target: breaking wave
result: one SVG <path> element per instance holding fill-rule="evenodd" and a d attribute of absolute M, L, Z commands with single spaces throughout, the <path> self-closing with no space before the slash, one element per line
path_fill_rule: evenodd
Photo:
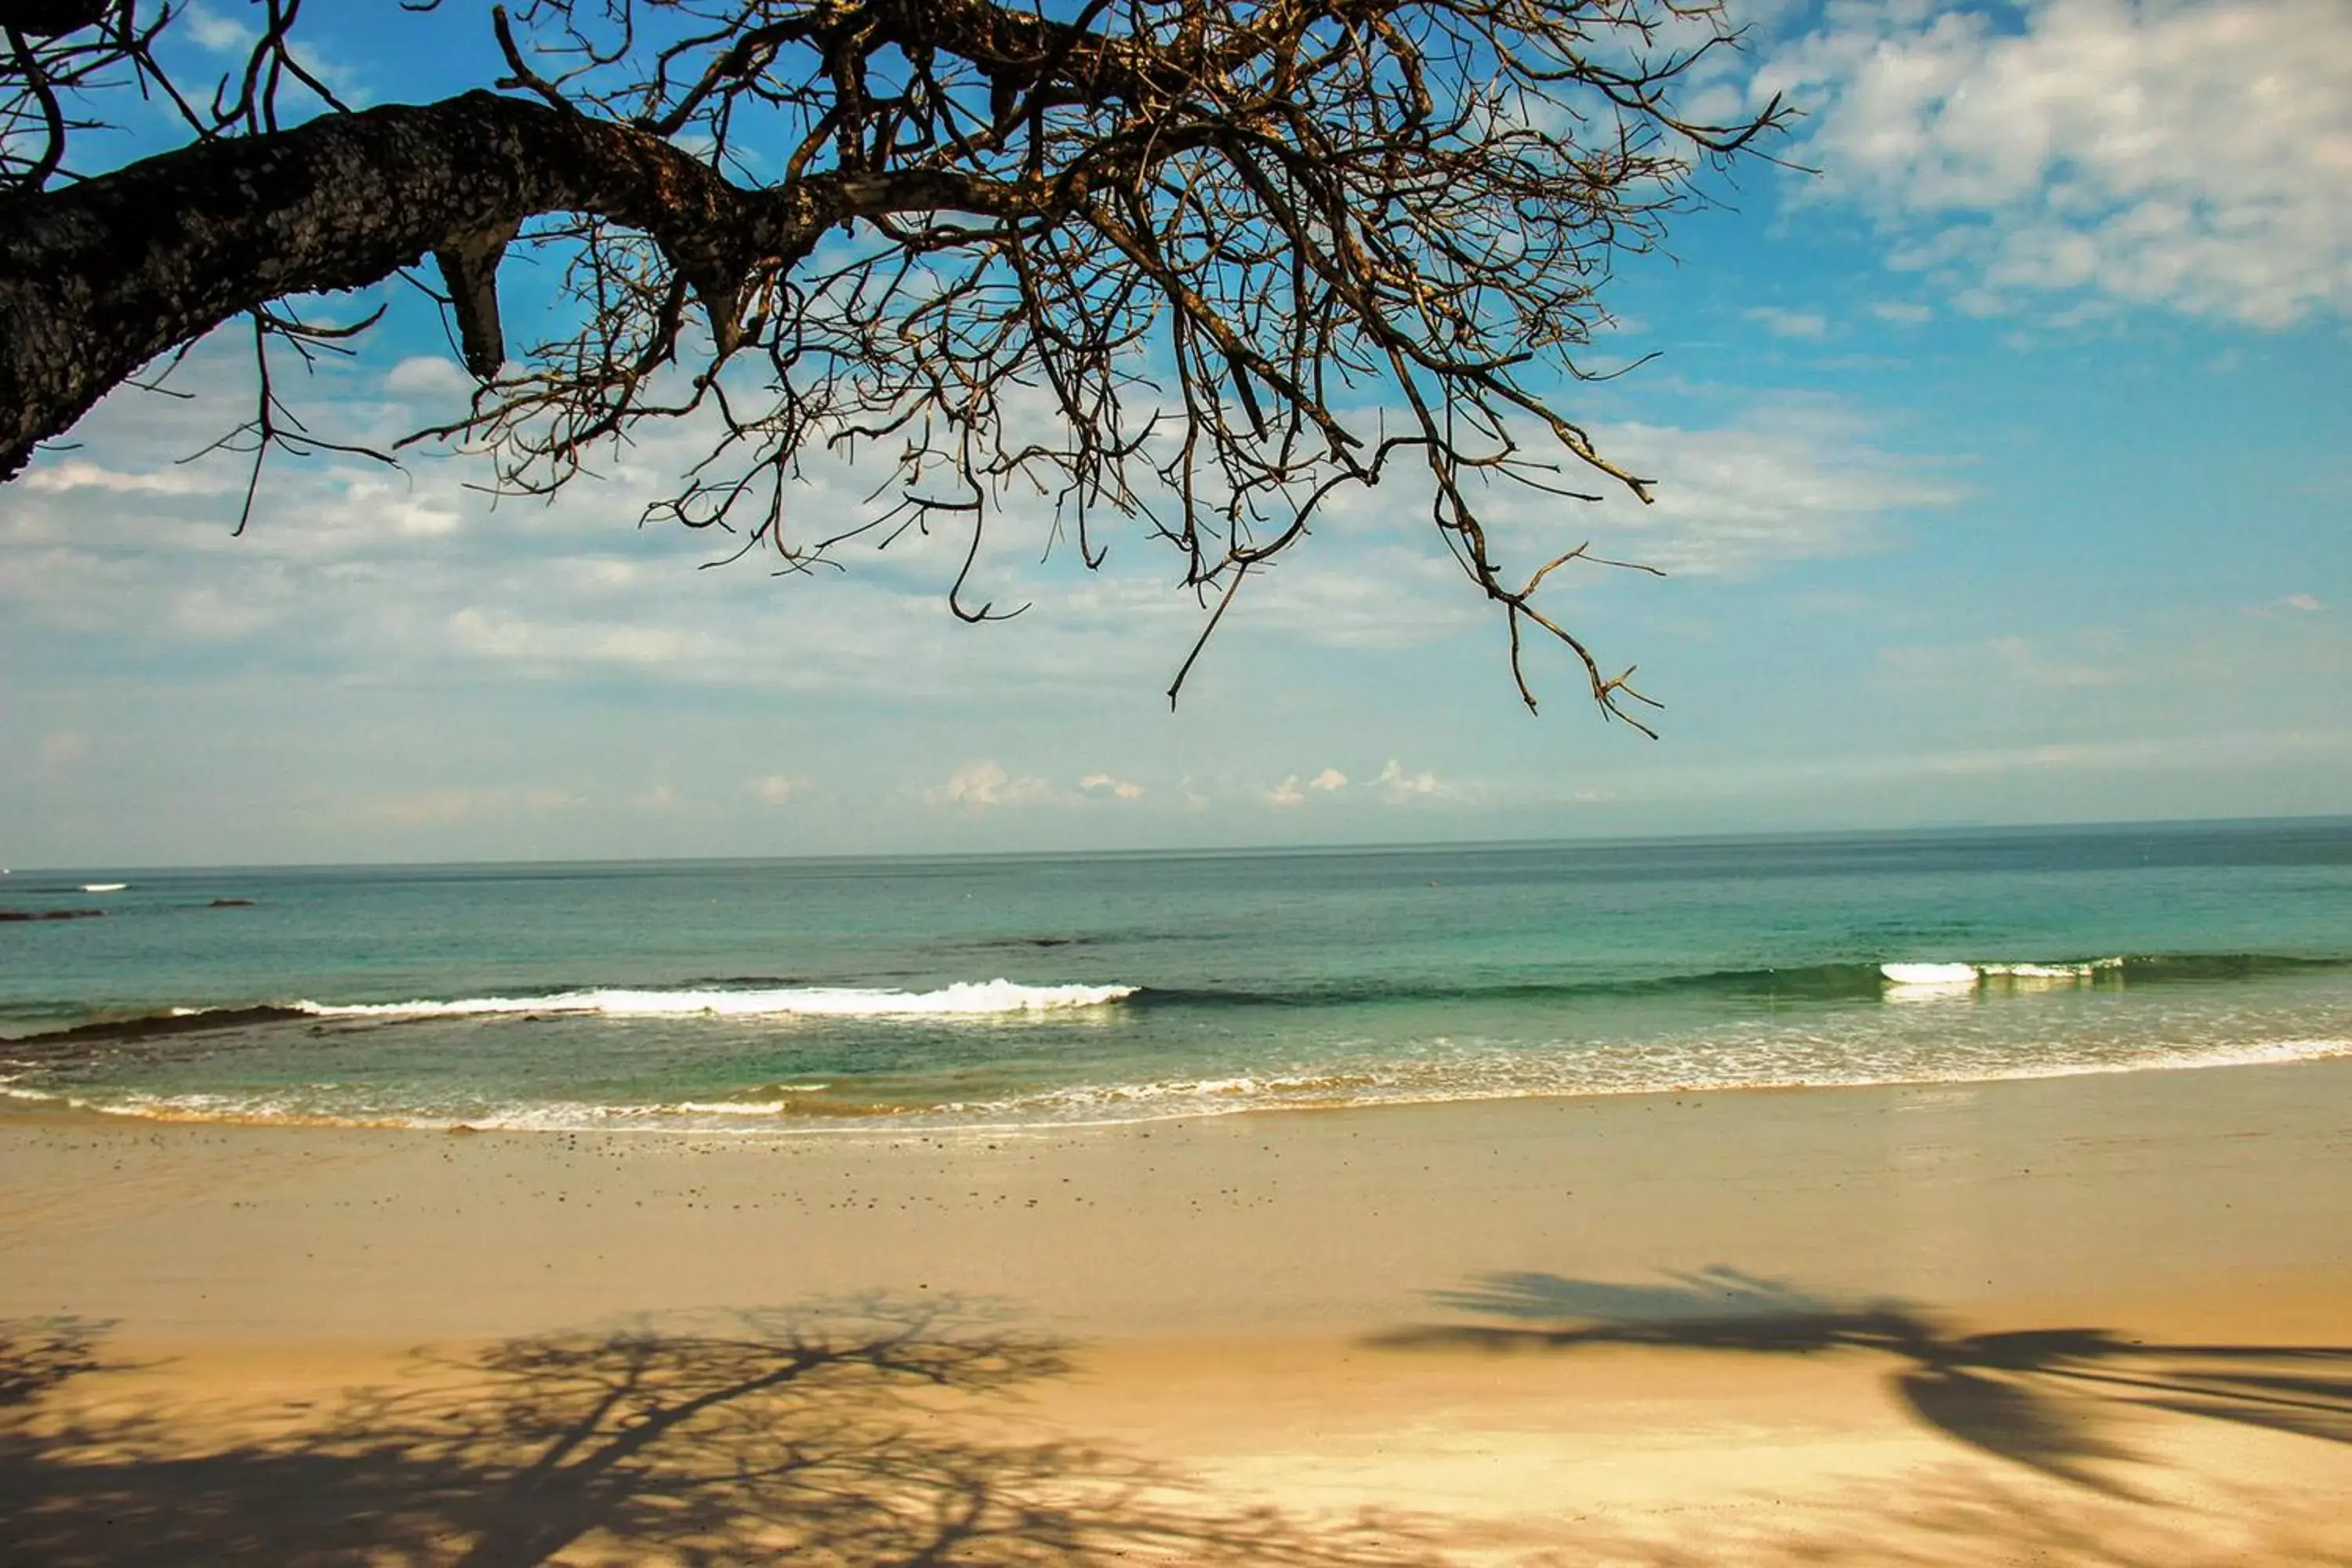
<path fill-rule="evenodd" d="M 523 1016 L 657 1019 L 793 1017 L 929 1020 L 1034 1016 L 1120 1005 L 1150 1010 L 1311 1009 L 1396 1003 L 1575 1004 L 1589 1000 L 1643 1000 L 1681 996 L 1799 1003 L 1905 1002 L 2087 985 L 2142 986 L 2253 981 L 2352 968 L 2345 957 L 2241 952 L 2021 960 L 1839 962 L 1632 977 L 1442 984 L 1408 977 L 1360 978 L 1274 989 L 965 981 L 926 991 L 796 984 L 762 975 L 695 981 L 665 987 L 583 987 L 526 994 L 375 1002 L 259 1002 L 166 1006 L 21 1033 L 0 1024 L 0 1041 L 47 1055 L 89 1044 L 323 1020 L 353 1023 Z"/>
<path fill-rule="evenodd" d="M 2050 963 L 1889 963 L 1879 965 L 1880 976 L 1895 988 L 1941 991 L 1969 991 L 1987 984 L 2069 984 L 2095 981 L 2107 973 L 2121 976 L 2130 960 L 2120 956 L 2081 962 Z"/>
<path fill-rule="evenodd" d="M 1137 987 L 1123 985 L 1026 985 L 1001 979 L 986 982 L 960 982 L 929 992 L 856 988 L 794 987 L 746 990 L 711 989 L 663 990 L 604 989 L 576 990 L 535 996 L 500 996 L 374 1004 L 326 1005 L 306 1000 L 293 1005 L 294 1011 L 311 1016 L 332 1018 L 438 1017 L 520 1014 L 591 1014 L 617 1018 L 697 1016 L 945 1017 L 1003 1015 L 1107 1005 L 1134 994 Z"/>

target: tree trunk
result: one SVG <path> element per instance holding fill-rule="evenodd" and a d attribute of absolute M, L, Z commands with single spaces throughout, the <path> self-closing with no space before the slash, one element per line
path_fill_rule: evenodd
<path fill-rule="evenodd" d="M 0 480 L 20 472 L 37 443 L 67 431 L 99 398 L 155 357 L 255 306 L 289 294 L 350 289 L 378 282 L 435 250 L 478 247 L 535 214 L 591 212 L 650 233 L 690 281 L 729 294 L 756 267 L 795 261 L 851 198 L 842 181 L 819 175 L 789 190 L 743 191 L 654 134 L 525 100 L 477 90 L 440 102 L 324 117 L 283 132 L 198 143 L 89 181 L 0 202 Z"/>

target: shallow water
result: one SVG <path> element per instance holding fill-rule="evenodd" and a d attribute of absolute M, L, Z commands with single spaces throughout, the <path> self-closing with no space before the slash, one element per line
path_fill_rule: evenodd
<path fill-rule="evenodd" d="M 147 872 L 106 867 L 0 879 L 0 908 L 104 910 L 103 918 L 0 924 L 0 1104 L 147 1116 L 775 1131 L 919 1125 L 1055 1125 L 1268 1107 L 1729 1086 L 1958 1080 L 2189 1067 L 2352 1053 L 2352 822 L 2329 821 L 1307 852 Z"/>

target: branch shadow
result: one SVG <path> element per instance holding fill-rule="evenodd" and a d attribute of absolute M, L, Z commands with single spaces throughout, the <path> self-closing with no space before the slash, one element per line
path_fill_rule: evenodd
<path fill-rule="evenodd" d="M 1030 1441 L 1004 1407 L 1024 1387 L 1068 1372 L 1067 1346 L 1011 1331 L 998 1316 L 967 1303 L 865 1300 L 794 1310 L 738 1313 L 708 1332 L 639 1331 L 514 1339 L 467 1358 L 421 1357 L 401 1386 L 353 1392 L 323 1415 L 281 1435 L 193 1443 L 157 1419 L 87 1417 L 54 1397 L 66 1381 L 100 1371 L 92 1331 L 0 1325 L 0 1387 L 24 1392 L 0 1413 L 0 1562 L 66 1568 L 196 1562 L 440 1563 L 494 1568 L 550 1563 L 810 1563 L 834 1568 L 1102 1568 L 1138 1561 L 1307 1568 L 1423 1568 L 1438 1561 L 1403 1524 L 1376 1515 L 1313 1525 L 1268 1508 L 1234 1508 L 1140 1458 L 1051 1437 Z"/>
<path fill-rule="evenodd" d="M 1721 1265 L 1665 1274 L 1664 1283 L 1616 1283 L 1526 1271 L 1482 1276 L 1465 1289 L 1431 1293 L 1433 1303 L 1454 1312 L 1499 1321 L 1413 1325 L 1375 1337 L 1373 1343 L 1391 1349 L 1455 1347 L 1559 1352 L 1612 1345 L 1771 1355 L 1874 1354 L 1891 1359 L 1890 1387 L 1916 1419 L 1967 1447 L 2063 1481 L 2123 1499 L 2137 1496 L 2109 1467 L 2148 1461 L 2105 1429 L 2126 1409 L 2201 1418 L 2352 1445 L 2352 1347 L 2149 1342 L 2088 1327 L 1967 1334 L 1900 1300 L 1842 1300 Z"/>
<path fill-rule="evenodd" d="M 0 1413 L 38 1402 L 52 1390 L 73 1378 L 106 1369 L 97 1353 L 97 1342 L 110 1325 L 72 1316 L 0 1321 Z"/>

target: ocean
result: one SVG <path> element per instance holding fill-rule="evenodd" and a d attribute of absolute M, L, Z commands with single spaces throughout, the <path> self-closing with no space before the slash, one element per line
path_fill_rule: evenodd
<path fill-rule="evenodd" d="M 1292 1107 L 1777 1086 L 1926 1083 L 2203 1068 L 2352 1054 L 2352 820 L 1255 852 L 139 871 L 102 868 L 0 877 L 0 908 L 29 915 L 96 908 L 100 917 L 0 921 L 0 1114 L 772 1135 L 1055 1127 Z"/>

